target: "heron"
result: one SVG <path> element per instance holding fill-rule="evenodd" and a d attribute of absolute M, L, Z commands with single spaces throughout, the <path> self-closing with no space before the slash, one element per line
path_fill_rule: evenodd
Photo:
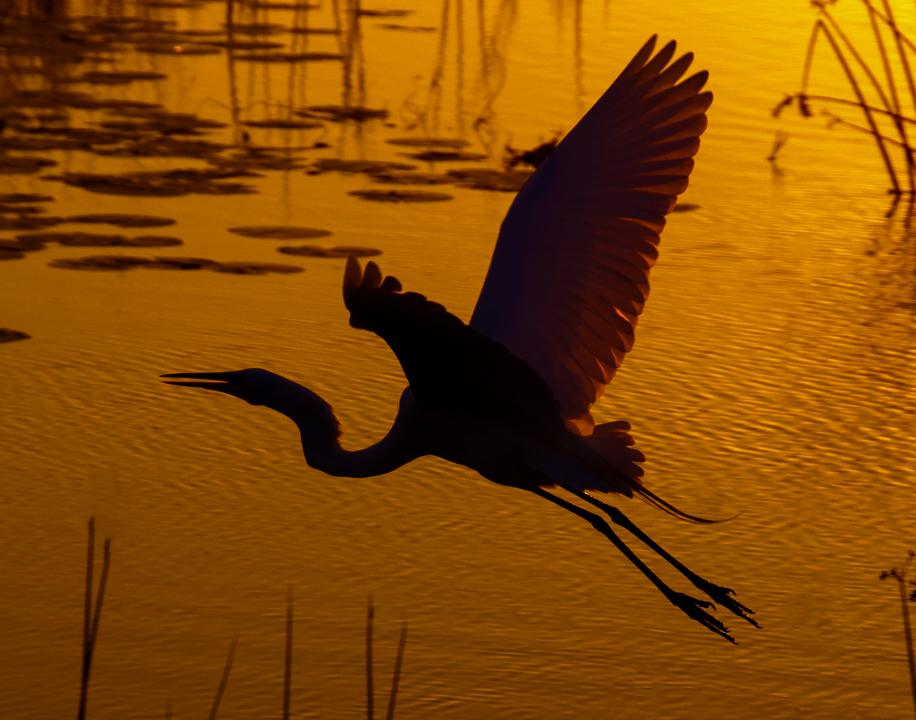
<path fill-rule="evenodd" d="M 282 413 L 297 425 L 306 463 L 331 476 L 357 478 L 384 475 L 422 456 L 435 456 L 473 470 L 494 483 L 527 491 L 585 520 L 612 543 L 676 608 L 723 638 L 736 642 L 726 624 L 715 613 L 717 605 L 757 627 L 753 613 L 730 588 L 710 582 L 679 561 L 606 499 L 609 494 L 641 499 L 675 517 L 698 523 L 713 522 L 681 510 L 644 485 L 643 461 L 626 421 L 596 423 L 590 411 L 632 347 L 635 328 L 649 293 L 649 272 L 657 260 L 660 235 L 677 196 L 686 189 L 712 100 L 704 70 L 684 78 L 694 57 L 690 52 L 675 59 L 676 42 L 669 42 L 656 52 L 657 36 L 650 37 L 607 90 L 530 176 L 514 199 L 502 223 L 487 275 L 469 323 L 417 292 L 404 291 L 397 278 L 383 275 L 377 263 L 346 260 L 342 292 L 351 327 L 372 331 L 385 340 L 401 364 L 407 381 L 393 424 L 382 440 L 362 450 L 346 450 L 340 445 L 341 428 L 329 403 L 294 381 L 259 368 L 222 372 L 179 372 L 161 376 L 169 384 L 215 391 Z M 700 593 L 678 592 L 653 571 L 621 537 L 622 529 L 688 580 Z"/>

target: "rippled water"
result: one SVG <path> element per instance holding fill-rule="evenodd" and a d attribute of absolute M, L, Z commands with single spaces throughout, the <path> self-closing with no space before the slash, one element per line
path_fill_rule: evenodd
<path fill-rule="evenodd" d="M 90 717 L 200 716 L 208 710 L 231 636 L 240 631 L 240 645 L 220 716 L 250 718 L 280 713 L 286 590 L 295 587 L 296 620 L 293 705 L 297 717 L 352 718 L 364 713 L 363 626 L 367 593 L 378 605 L 376 656 L 385 688 L 402 618 L 411 626 L 397 717 L 625 718 L 905 717 L 910 704 L 895 588 L 878 582 L 878 572 L 901 561 L 914 538 L 916 245 L 900 213 L 888 219 L 885 174 L 869 139 L 810 120 L 769 115 L 784 92 L 797 90 L 812 14 L 806 3 L 782 1 L 738 10 L 731 3 L 459 2 L 402 4 L 417 11 L 406 18 L 362 19 L 358 62 L 289 66 L 227 63 L 226 55 L 174 57 L 126 53 L 118 67 L 160 70 L 168 79 L 97 90 L 219 119 L 261 117 L 287 104 L 358 102 L 391 110 L 389 121 L 298 132 L 248 129 L 252 144 L 330 144 L 300 156 L 398 159 L 387 138 L 412 134 L 424 115 L 430 132 L 465 137 L 496 166 L 504 143 L 527 148 L 569 127 L 651 32 L 676 38 L 709 70 L 716 99 L 686 201 L 701 207 L 671 217 L 636 348 L 595 412 L 600 419 L 628 418 L 648 459 L 652 487 L 686 510 L 736 519 L 710 528 L 685 525 L 637 503 L 626 504 L 630 516 L 700 572 L 736 588 L 765 624 L 762 631 L 732 623 L 741 644 L 734 648 L 682 617 L 590 527 L 525 494 L 492 485 L 469 472 L 428 458 L 380 479 L 329 479 L 303 464 L 294 428 L 285 418 L 226 399 L 164 389 L 159 372 L 265 366 L 309 385 L 329 399 L 343 422 L 347 447 L 365 446 L 387 430 L 404 378 L 383 341 L 349 328 L 339 292 L 342 260 L 281 257 L 272 241 L 232 236 L 231 225 L 292 223 L 331 229 L 333 244 L 377 246 L 383 268 L 467 318 L 474 302 L 509 195 L 447 186 L 451 202 L 396 206 L 368 203 L 345 193 L 374 185 L 363 176 L 267 172 L 253 195 L 134 198 L 95 194 L 31 176 L 0 176 L 0 192 L 43 192 L 56 196 L 49 213 L 138 212 L 173 216 L 187 256 L 300 264 L 304 274 L 246 277 L 200 272 L 78 272 L 47 267 L 53 259 L 97 253 L 57 247 L 0 265 L 0 325 L 26 331 L 33 339 L 0 346 L 1 465 L 0 714 L 12 718 L 59 717 L 73 712 L 78 687 L 85 523 L 90 514 L 113 540 L 114 558 L 93 677 Z M 61 171 L 115 171 L 201 166 L 192 160 L 114 159 L 54 151 Z M 225 8 L 212 2 L 191 10 L 147 7 L 141 12 L 195 29 L 218 28 Z M 822 92 L 842 92 L 841 72 L 824 52 L 815 71 Z M 837 6 L 854 38 L 868 29 L 855 4 Z M 767 161 L 777 128 L 790 134 L 775 169 Z M 432 34 L 383 29 L 383 21 L 436 27 Z M 316 26 L 333 24 L 333 4 L 309 15 Z M 334 37 L 310 37 L 309 50 L 335 50 Z M 214 137 L 240 141 L 242 128 L 231 126 Z M 290 24 L 292 13 L 271 10 L 270 20 Z"/>

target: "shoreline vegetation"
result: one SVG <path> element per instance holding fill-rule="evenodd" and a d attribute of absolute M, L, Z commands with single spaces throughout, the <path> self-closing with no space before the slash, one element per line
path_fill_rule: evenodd
<path fill-rule="evenodd" d="M 914 155 L 916 127 L 916 43 L 900 26 L 890 0 L 860 0 L 868 19 L 880 67 L 873 66 L 829 9 L 838 0 L 811 0 L 818 16 L 813 25 L 802 70 L 800 89 L 793 93 L 787 93 L 771 112 L 776 118 L 786 109 L 794 105 L 802 116 L 807 118 L 815 116 L 812 104 L 821 106 L 820 115 L 827 118 L 827 128 L 842 127 L 870 135 L 883 164 L 890 186 L 889 192 L 895 198 L 890 215 L 902 196 L 908 196 L 910 211 L 916 198 L 916 159 Z M 828 44 L 831 56 L 836 60 L 847 81 L 852 97 L 812 94 L 810 89 L 815 52 L 821 38 Z M 831 108 L 855 108 L 860 111 L 864 124 L 847 120 Z M 773 149 L 768 159 L 773 164 L 788 137 L 778 132 Z"/>
<path fill-rule="evenodd" d="M 88 522 L 86 574 L 83 621 L 83 646 L 77 720 L 87 720 L 90 682 L 93 659 L 98 638 L 103 606 L 111 563 L 111 538 L 105 538 L 103 544 L 102 562 L 97 590 L 94 585 L 96 533 L 95 518 L 91 517 Z M 287 594 L 284 664 L 284 679 L 282 695 L 282 720 L 290 720 L 293 658 L 294 600 L 293 588 L 289 587 Z M 370 594 L 367 600 L 365 647 L 366 705 L 366 720 L 375 720 L 374 664 L 373 653 L 373 630 L 375 611 L 373 600 Z M 386 720 L 394 720 L 396 705 L 408 635 L 408 623 L 402 621 L 385 716 Z M 240 634 L 237 630 L 230 642 L 226 659 L 208 715 L 208 720 L 217 720 L 219 709 L 228 684 L 233 666 Z M 173 715 L 173 707 L 169 703 L 165 709 L 165 718 L 169 720 Z"/>

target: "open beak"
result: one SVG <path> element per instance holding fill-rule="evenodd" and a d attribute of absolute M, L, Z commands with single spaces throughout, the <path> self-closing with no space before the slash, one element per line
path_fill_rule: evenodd
<path fill-rule="evenodd" d="M 220 391 L 228 394 L 235 395 L 236 391 L 233 381 L 237 376 L 237 372 L 228 372 L 169 373 L 160 376 L 166 384 Z"/>

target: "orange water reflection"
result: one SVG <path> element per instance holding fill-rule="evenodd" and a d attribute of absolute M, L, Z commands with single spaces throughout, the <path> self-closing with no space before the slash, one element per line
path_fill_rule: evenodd
<path fill-rule="evenodd" d="M 78 677 L 84 524 L 90 514 L 115 542 L 90 708 L 93 717 L 145 717 L 171 704 L 177 714 L 207 713 L 232 633 L 242 631 L 235 667 L 221 710 L 228 717 L 258 717 L 281 703 L 285 593 L 296 586 L 297 644 L 292 706 L 303 715 L 348 718 L 363 712 L 362 640 L 365 594 L 372 591 L 379 611 L 377 657 L 393 658 L 401 616 L 411 625 L 397 716 L 552 718 L 613 717 L 891 717 L 908 713 L 907 673 L 893 592 L 877 582 L 877 572 L 896 563 L 914 533 L 914 243 L 899 218 L 885 219 L 887 176 L 869 138 L 790 113 L 774 121 L 769 112 L 785 93 L 797 90 L 813 14 L 805 2 L 735 3 L 421 2 L 407 18 L 362 18 L 358 32 L 347 22 L 346 3 L 327 3 L 306 18 L 313 27 L 340 27 L 343 35 L 297 34 L 296 52 L 354 51 L 349 62 L 261 65 L 219 55 L 133 55 L 119 67 L 166 72 L 168 80 L 98 90 L 228 122 L 216 139 L 293 147 L 328 143 L 300 157 L 403 160 L 389 138 L 429 133 L 464 137 L 496 167 L 505 144 L 528 148 L 569 127 L 649 33 L 675 38 L 710 71 L 716 100 L 686 200 L 700 209 L 671 217 L 635 349 L 597 411 L 600 420 L 627 417 L 648 457 L 651 486 L 690 510 L 739 518 L 712 528 L 685 527 L 632 503 L 633 517 L 703 572 L 730 580 L 764 619 L 765 629 L 732 649 L 680 618 L 585 526 L 431 459 L 375 481 L 333 482 L 304 466 L 291 429 L 281 418 L 162 392 L 156 377 L 168 369 L 264 366 L 309 384 L 335 404 L 350 448 L 366 444 L 387 430 L 404 379 L 381 340 L 349 329 L 339 294 L 342 260 L 302 258 L 303 274 L 253 277 L 144 270 L 92 274 L 48 268 L 48 261 L 95 252 L 58 246 L 0 266 L 0 325 L 27 331 L 34 339 L 1 346 L 3 504 L 0 711 L 11 718 L 52 717 L 73 712 Z M 347 192 L 374 186 L 364 175 L 312 174 L 267 171 L 252 195 L 125 199 L 24 176 L 0 176 L 0 192 L 50 192 L 54 213 L 135 212 L 173 216 L 187 256 L 285 263 L 270 241 L 229 234 L 236 225 L 292 224 L 333 230 L 333 244 L 378 247 L 383 267 L 466 318 L 473 306 L 509 195 L 449 186 L 450 202 L 397 206 L 366 203 Z M 293 106 L 349 103 L 389 110 L 389 120 L 297 131 L 246 128 L 241 120 L 282 116 Z M 202 166 L 197 161 L 55 152 L 61 171 L 100 172 Z M 224 22 L 225 6 L 211 2 L 188 10 L 144 6 L 141 13 L 204 31 Z M 843 94 L 846 83 L 830 55 L 818 53 L 811 93 Z M 832 10 L 863 43 L 870 29 L 858 4 L 843 1 Z M 767 161 L 777 127 L 789 135 L 775 174 Z M 242 19 L 293 24 L 292 13 L 273 10 Z M 385 29 L 386 22 L 436 28 L 433 32 Z M 4 82 L 33 87 L 37 78 L 20 74 Z"/>

